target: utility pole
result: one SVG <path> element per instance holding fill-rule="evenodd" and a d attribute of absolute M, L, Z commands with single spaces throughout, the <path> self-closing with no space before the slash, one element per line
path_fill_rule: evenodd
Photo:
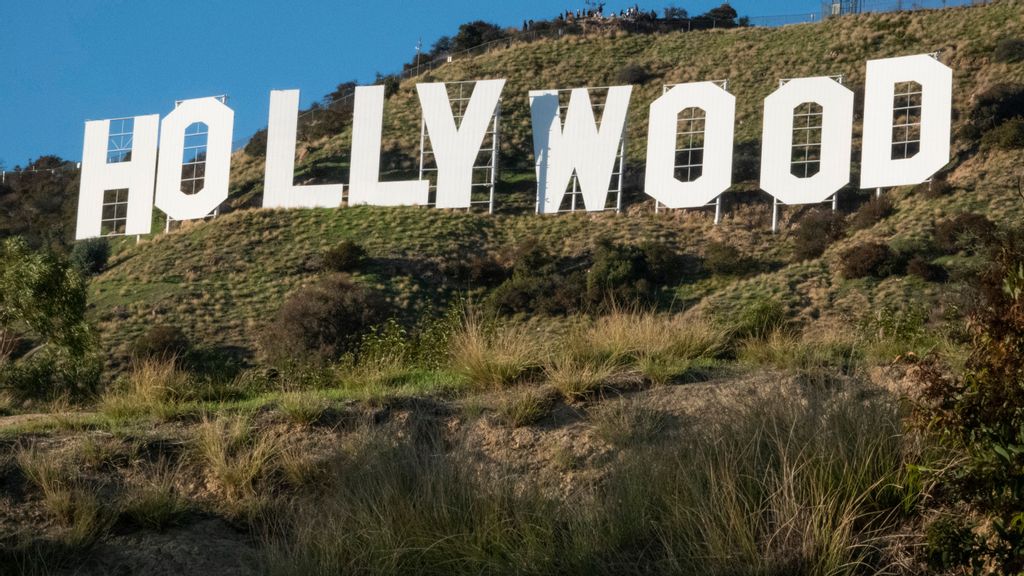
<path fill-rule="evenodd" d="M 416 45 L 416 76 L 418 76 L 420 68 L 421 60 L 422 45 L 423 45 L 422 37 L 420 37 Z"/>

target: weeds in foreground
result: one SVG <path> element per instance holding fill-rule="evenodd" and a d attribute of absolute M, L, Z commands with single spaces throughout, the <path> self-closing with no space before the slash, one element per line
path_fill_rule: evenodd
<path fill-rule="evenodd" d="M 273 471 L 281 445 L 279 438 L 270 430 L 258 430 L 247 415 L 238 415 L 204 419 L 195 431 L 194 448 L 209 477 L 218 488 L 229 505 L 238 505 L 259 495 L 261 483 L 268 480 Z"/>
<path fill-rule="evenodd" d="M 547 382 L 561 393 L 564 398 L 569 401 L 579 400 L 601 389 L 617 371 L 619 367 L 613 360 L 594 361 L 590 360 L 582 360 L 575 357 L 566 355 L 555 359 L 545 366 L 545 374 Z"/>
<path fill-rule="evenodd" d="M 621 442 L 634 445 L 611 464 L 604 481 L 579 489 L 565 499 L 545 494 L 540 477 L 523 486 L 504 474 L 482 476 L 474 472 L 471 454 L 458 444 L 453 447 L 432 434 L 410 433 L 396 444 L 391 440 L 366 441 L 329 470 L 324 491 L 293 502 L 274 516 L 265 538 L 266 565 L 270 574 L 517 573 L 574 574 L 764 574 L 849 575 L 885 569 L 883 528 L 893 525 L 915 488 L 906 473 L 915 456 L 905 448 L 897 404 L 873 390 L 793 390 L 777 387 L 714 406 L 701 415 L 702 424 L 670 442 L 639 442 L 661 429 L 660 418 L 626 402 L 595 415 L 611 430 L 629 421 L 639 433 L 623 435 Z"/>
<path fill-rule="evenodd" d="M 590 419 L 599 438 L 618 448 L 628 448 L 643 445 L 654 441 L 663 436 L 668 424 L 668 416 L 663 412 L 655 409 L 638 400 L 625 398 L 601 403 L 590 412 Z"/>
<path fill-rule="evenodd" d="M 37 451 L 34 446 L 19 449 L 16 455 L 16 461 L 23 474 L 42 494 L 43 505 L 64 530 L 61 537 L 64 544 L 74 549 L 86 548 L 96 542 L 112 526 L 113 516 L 102 505 L 96 489 L 75 476 L 57 453 Z"/>
<path fill-rule="evenodd" d="M 521 382 L 529 377 L 541 364 L 539 352 L 541 348 L 523 325 L 511 324 L 486 323 L 472 314 L 467 314 L 460 331 L 452 337 L 452 364 L 455 371 L 464 376 L 476 389 L 500 389 Z"/>
<path fill-rule="evenodd" d="M 497 414 L 500 421 L 509 426 L 518 428 L 535 424 L 542 420 L 550 414 L 555 400 L 549 389 L 525 388 L 518 390 L 513 390 L 505 393 L 500 400 L 497 409 Z"/>
<path fill-rule="evenodd" d="M 160 461 L 144 469 L 143 479 L 130 489 L 123 505 L 122 514 L 136 525 L 146 528 L 161 531 L 181 523 L 190 508 L 188 501 L 178 491 L 175 480 L 180 471 L 165 461 Z"/>

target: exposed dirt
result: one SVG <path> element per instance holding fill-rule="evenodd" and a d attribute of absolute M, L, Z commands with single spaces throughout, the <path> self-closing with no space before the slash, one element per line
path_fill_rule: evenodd
<path fill-rule="evenodd" d="M 514 428 L 500 423 L 494 412 L 501 394 L 471 399 L 482 407 L 475 413 L 463 404 L 429 399 L 397 401 L 385 406 L 351 408 L 325 415 L 317 424 L 304 426 L 287 422 L 279 412 L 265 411 L 256 417 L 256 426 L 279 437 L 319 468 L 338 458 L 352 439 L 372 428 L 399 436 L 425 424 L 464 444 L 479 473 L 515 478 L 565 496 L 600 480 L 623 451 L 603 439 L 593 420 L 595 412 L 614 402 L 625 401 L 638 403 L 665 416 L 665 435 L 681 434 L 709 419 L 721 418 L 729 406 L 754 400 L 767 391 L 783 393 L 808 384 L 795 377 L 774 373 L 723 374 L 708 382 L 622 393 L 610 392 L 603 397 L 572 404 L 559 403 L 536 425 Z M 30 442 L 37 449 L 73 465 L 80 479 L 96 489 L 104 502 L 116 502 L 128 488 L 145 481 L 155 463 L 167 459 L 177 462 L 176 489 L 196 507 L 180 526 L 161 532 L 117 522 L 108 534 L 72 566 L 66 566 L 54 574 L 175 576 L 258 574 L 261 569 L 257 544 L 250 535 L 217 516 L 219 495 L 187 450 L 196 422 L 177 422 L 143 427 L 135 432 L 78 431 L 56 432 L 0 442 L 0 573 L 5 544 L 28 540 L 55 541 L 63 532 L 45 505 L 39 490 L 25 478 L 14 458 L 17 448 Z M 876 384 L 900 394 L 907 394 L 907 380 L 902 371 L 878 370 L 869 375 Z M 17 426 L 47 414 L 3 418 L 0 427 Z M 841 379 L 831 385 L 843 386 Z"/>

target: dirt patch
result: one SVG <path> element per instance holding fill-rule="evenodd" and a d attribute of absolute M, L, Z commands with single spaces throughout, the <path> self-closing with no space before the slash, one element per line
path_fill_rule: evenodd
<path fill-rule="evenodd" d="M 127 576 L 134 575 L 157 576 L 240 576 L 260 574 L 260 562 L 255 546 L 247 536 L 238 532 L 221 520 L 207 519 L 190 525 L 160 533 L 148 531 L 113 536 L 96 546 L 89 559 L 80 566 L 60 572 L 61 576 Z"/>

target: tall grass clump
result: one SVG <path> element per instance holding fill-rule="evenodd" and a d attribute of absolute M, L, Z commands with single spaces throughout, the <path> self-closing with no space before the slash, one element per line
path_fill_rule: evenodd
<path fill-rule="evenodd" d="M 62 529 L 61 539 L 64 544 L 74 549 L 84 548 L 93 544 L 107 532 L 112 524 L 113 517 L 101 503 L 97 489 L 76 476 L 58 453 L 42 451 L 33 446 L 19 448 L 15 460 L 23 475 L 41 493 L 43 505 Z"/>
<path fill-rule="evenodd" d="M 486 322 L 472 313 L 466 313 L 460 330 L 453 335 L 451 343 L 452 367 L 474 387 L 480 389 L 501 389 L 520 382 L 532 376 L 541 365 L 540 345 L 524 325 L 515 323 Z"/>
<path fill-rule="evenodd" d="M 258 498 L 270 482 L 282 443 L 272 430 L 257 429 L 248 415 L 235 415 L 204 419 L 195 432 L 193 448 L 208 477 L 217 488 L 228 505 L 244 504 Z"/>
<path fill-rule="evenodd" d="M 180 404 L 188 398 L 194 384 L 190 375 L 179 368 L 174 359 L 164 359 L 153 358 L 136 362 L 128 375 L 113 387 L 105 392 L 101 399 L 100 410 L 106 416 L 117 419 L 129 419 L 147 415 L 160 420 L 166 420 L 174 416 Z"/>
<path fill-rule="evenodd" d="M 904 440 L 897 403 L 875 390 L 858 387 L 844 391 L 775 387 L 728 401 L 701 412 L 701 426 L 688 427 L 670 442 L 653 442 L 666 423 L 653 411 L 638 418 L 637 406 L 624 404 L 602 416 L 608 426 L 632 421 L 638 434 L 610 435 L 618 445 L 632 447 L 609 465 L 603 481 L 578 487 L 571 495 L 556 496 L 542 490 L 546 476 L 531 477 L 525 486 L 506 473 L 483 474 L 474 467 L 472 454 L 459 442 L 443 438 L 437 427 L 414 429 L 397 441 L 371 433 L 329 467 L 324 491 L 287 504 L 269 523 L 264 546 L 269 574 L 612 574 L 851 575 L 885 570 L 888 538 L 920 494 L 906 471 L 919 458 Z"/>
<path fill-rule="evenodd" d="M 585 328 L 570 336 L 565 347 L 576 364 L 589 364 L 596 369 L 611 366 L 638 371 L 655 384 L 663 384 L 686 373 L 696 367 L 712 363 L 726 352 L 728 341 L 727 331 L 701 317 L 692 314 L 666 315 L 647 311 L 629 310 L 620 308 L 598 318 Z M 574 363 L 568 362 L 570 368 Z"/>

